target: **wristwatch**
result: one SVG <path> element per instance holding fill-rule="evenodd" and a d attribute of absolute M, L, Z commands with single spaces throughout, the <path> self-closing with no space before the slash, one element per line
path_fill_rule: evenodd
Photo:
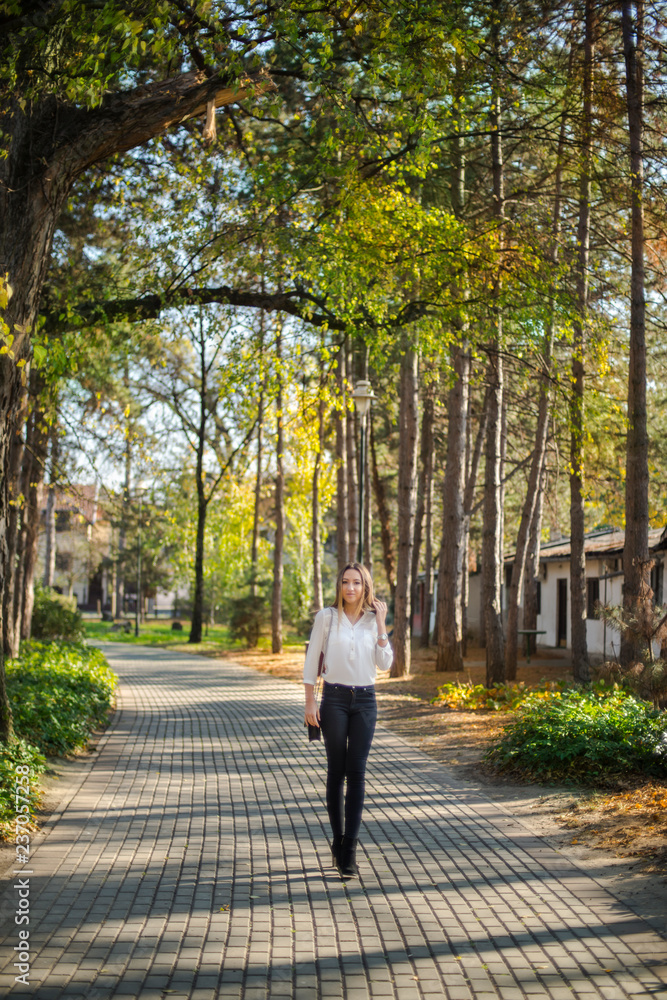
<path fill-rule="evenodd" d="M 378 641 L 388 640 L 389 636 L 386 632 L 383 633 L 378 635 Z"/>

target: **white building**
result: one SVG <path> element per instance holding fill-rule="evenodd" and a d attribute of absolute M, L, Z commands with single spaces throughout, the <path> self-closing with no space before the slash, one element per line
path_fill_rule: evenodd
<path fill-rule="evenodd" d="M 585 540 L 587 591 L 587 640 L 589 653 L 606 658 L 618 650 L 619 636 L 594 614 L 597 602 L 620 605 L 622 601 L 624 532 L 616 529 L 605 529 L 588 533 Z M 570 648 L 571 641 L 570 582 L 570 539 L 560 539 L 542 544 L 540 554 L 540 567 L 538 585 L 538 609 L 537 630 L 543 633 L 538 639 L 538 646 Z M 649 536 L 649 547 L 655 563 L 650 577 L 656 604 L 662 605 L 666 595 L 663 590 L 665 553 L 667 549 L 667 529 L 650 529 Z M 479 638 L 481 628 L 481 572 L 470 575 L 467 621 L 468 634 L 471 639 Z M 514 555 L 505 558 L 505 581 L 502 589 L 503 607 L 507 607 L 506 595 L 510 580 Z M 415 635 L 421 632 L 421 620 L 419 610 L 423 605 L 423 583 L 419 584 L 417 613 L 414 619 Z M 435 623 L 435 609 L 431 615 L 431 631 Z M 437 579 L 436 575 L 434 607 L 437 601 Z"/>

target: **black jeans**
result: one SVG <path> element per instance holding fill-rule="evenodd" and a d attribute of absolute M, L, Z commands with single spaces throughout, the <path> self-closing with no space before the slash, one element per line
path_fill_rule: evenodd
<path fill-rule="evenodd" d="M 326 750 L 328 766 L 326 792 L 327 806 L 333 837 L 344 835 L 354 839 L 358 838 L 364 801 L 366 762 L 369 754 L 377 720 L 377 707 L 374 686 L 362 687 L 352 687 L 325 682 L 320 710 L 320 722 Z M 344 783 L 347 778 L 347 790 L 344 796 Z"/>

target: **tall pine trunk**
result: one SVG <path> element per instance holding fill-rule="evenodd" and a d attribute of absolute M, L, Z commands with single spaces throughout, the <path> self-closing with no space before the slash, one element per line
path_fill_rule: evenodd
<path fill-rule="evenodd" d="M 556 288 L 554 283 L 550 296 L 550 318 L 540 359 L 540 381 L 538 411 L 534 446 L 525 500 L 523 505 L 508 596 L 508 613 L 505 650 L 506 680 L 515 680 L 517 668 L 519 609 L 523 589 L 524 609 L 531 601 L 531 614 L 535 619 L 535 624 L 529 625 L 523 622 L 524 629 L 536 629 L 536 615 L 532 610 L 535 605 L 536 590 L 534 579 L 527 579 L 534 572 L 535 546 L 539 554 L 539 545 L 533 535 L 534 526 L 541 524 L 542 497 L 551 397 L 551 375 L 552 352 L 555 333 L 555 300 Z M 563 157 L 564 153 L 568 112 L 567 103 L 562 111 L 557 153 L 554 204 L 552 220 L 552 243 L 550 257 L 555 275 L 559 256 L 559 240 L 561 228 Z M 568 83 L 572 69 L 574 47 L 571 48 L 568 72 Z M 534 647 L 536 636 L 528 639 Z"/>
<path fill-rule="evenodd" d="M 250 586 L 250 596 L 256 596 L 258 589 L 258 571 L 261 499 L 263 452 L 264 389 L 263 384 L 259 394 L 258 407 L 257 432 L 257 446 L 252 534 L 251 543 Z"/>
<path fill-rule="evenodd" d="M 198 345 L 200 369 L 199 376 L 199 419 L 197 431 L 196 468 L 197 520 L 194 571 L 194 586 L 192 619 L 188 642 L 193 644 L 202 642 L 203 622 L 204 579 L 204 553 L 205 531 L 208 502 L 206 494 L 204 475 L 204 455 L 206 435 L 207 413 L 208 370 L 206 363 L 206 343 L 203 320 L 200 313 Z M 138 593 L 137 600 L 141 597 Z"/>
<path fill-rule="evenodd" d="M 432 486 L 433 470 L 432 458 L 433 448 L 433 437 L 434 403 L 433 384 L 429 384 L 426 390 L 422 412 L 419 469 L 417 493 L 417 502 L 411 576 L 412 580 L 411 605 L 411 631 L 413 627 L 414 616 L 417 610 L 418 592 L 418 577 L 422 551 L 422 539 L 425 533 L 425 522 L 427 503 L 427 495 Z"/>
<path fill-rule="evenodd" d="M 632 4 L 626 0 L 622 6 L 622 26 L 626 76 L 626 85 L 632 190 L 631 271 L 631 289 L 628 394 L 628 426 L 626 448 L 626 529 L 623 559 L 624 580 L 623 603 L 628 612 L 637 606 L 644 585 L 648 583 L 649 563 L 648 539 L 649 521 L 648 498 L 648 441 L 646 399 L 646 370 L 644 239 L 643 197 L 644 179 L 643 150 L 643 23 L 644 13 L 643 0 L 636 2 L 636 22 L 633 26 Z M 621 642 L 621 659 L 626 664 L 640 658 L 641 651 L 626 637 Z"/>
<path fill-rule="evenodd" d="M 410 607 L 412 556 L 416 507 L 418 440 L 418 352 L 411 343 L 405 342 L 401 364 L 400 404 L 399 419 L 398 520 L 398 556 L 394 611 L 394 630 L 393 635 L 394 661 L 391 672 L 392 676 L 404 676 L 410 674 L 411 656 Z"/>
<path fill-rule="evenodd" d="M 372 408 L 368 416 L 373 486 L 380 528 L 384 567 L 392 601 L 395 599 L 396 581 L 396 569 L 395 540 L 393 532 L 384 482 L 380 475 L 378 461 Z"/>
<path fill-rule="evenodd" d="M 353 562 L 358 560 L 359 528 L 359 499 L 358 476 L 357 445 L 358 434 L 356 410 L 347 408 L 346 413 L 347 483 L 348 555 L 346 561 Z M 348 347 L 346 355 L 346 373 L 349 386 L 354 389 L 354 369 L 352 352 Z"/>
<path fill-rule="evenodd" d="M 523 628 L 529 630 L 537 630 L 538 604 L 538 584 L 543 503 L 546 480 L 546 454 L 541 473 L 540 485 L 530 528 L 528 548 L 526 559 L 524 594 Z M 532 653 L 536 652 L 536 636 L 530 636 L 528 640 L 528 647 Z"/>
<path fill-rule="evenodd" d="M 443 522 L 438 574 L 438 605 L 436 617 L 436 671 L 457 671 L 463 668 L 463 576 L 465 544 L 465 521 L 464 502 L 470 371 L 471 365 L 469 345 L 466 334 L 467 323 L 464 308 L 466 276 L 462 275 L 460 280 L 452 288 L 453 297 L 460 303 L 460 311 L 455 320 L 457 340 L 451 351 L 451 365 L 455 379 L 448 396 L 448 424 L 446 465 L 443 487 Z M 452 142 L 451 198 L 453 211 L 458 220 L 462 220 L 465 201 L 465 155 L 461 121 Z M 457 55 L 455 83 L 457 115 L 463 115 L 462 94 L 463 60 Z"/>
<path fill-rule="evenodd" d="M 320 505 L 319 486 L 320 474 L 324 445 L 324 425 L 325 401 L 320 391 L 317 410 L 318 422 L 317 449 L 314 462 L 312 486 L 312 542 L 313 564 L 313 610 L 318 611 L 323 607 L 322 564 L 320 523 Z"/>
<path fill-rule="evenodd" d="M 32 615 L 34 604 L 34 582 L 37 559 L 38 541 L 41 522 L 40 495 L 44 480 L 49 438 L 44 410 L 39 395 L 35 403 L 33 447 L 33 462 L 25 512 L 26 524 L 22 597 L 22 605 L 20 615 L 20 636 L 23 641 L 29 639 L 31 634 Z"/>
<path fill-rule="evenodd" d="M 463 582 L 462 601 L 463 605 L 462 614 L 462 653 L 466 656 L 467 644 L 467 610 L 469 595 L 470 528 L 473 512 L 475 494 L 483 450 L 486 439 L 486 431 L 488 420 L 488 412 L 489 394 L 488 389 L 485 394 L 476 435 L 474 447 L 471 454 L 470 441 L 471 435 L 470 430 L 468 434 L 466 469 L 467 478 L 464 499 L 464 521 Z M 482 607 L 480 621 L 480 643 L 485 628 L 483 611 Z M 473 413 L 472 408 L 469 408 L 468 425 L 470 429 Z"/>
<path fill-rule="evenodd" d="M 261 500 L 263 453 L 263 429 L 266 383 L 266 377 L 262 373 L 257 412 L 257 447 L 254 498 L 253 521 L 251 545 L 250 580 L 250 595 L 256 597 L 258 590 L 258 579 Z M 259 338 L 258 351 L 261 365 L 264 352 L 265 324 L 265 312 L 261 309 L 259 323 Z M 262 291 L 264 291 L 264 279 L 262 275 Z"/>
<path fill-rule="evenodd" d="M 275 527 L 271 625 L 272 623 L 272 652 L 276 654 L 282 652 L 282 603 L 283 581 L 283 562 L 285 523 L 284 484 L 284 467 L 283 463 L 284 443 L 283 398 L 283 376 L 281 368 L 282 358 L 282 325 L 279 318 L 276 339 L 276 470 L 275 487 Z"/>
<path fill-rule="evenodd" d="M 502 568 L 499 558 L 499 535 L 502 523 L 502 489 L 501 476 L 502 454 L 502 409 L 504 389 L 504 372 L 502 356 L 496 345 L 488 348 L 489 360 L 487 368 L 488 386 L 488 415 L 486 437 L 482 545 L 482 591 L 486 660 L 486 684 L 490 687 L 505 681 L 504 647 L 501 598 Z"/>
<path fill-rule="evenodd" d="M 470 355 L 467 343 L 453 347 L 452 364 L 455 380 L 448 397 L 448 419 L 447 456 L 443 490 L 443 528 L 438 577 L 437 650 L 436 671 L 459 671 L 463 669 L 462 647 L 463 624 L 462 611 L 462 583 L 465 524 L 464 500 L 465 482 L 465 467 L 470 369 Z"/>
<path fill-rule="evenodd" d="M 2 643 L 5 658 L 15 657 L 18 652 L 18 637 L 15 632 L 14 602 L 17 580 L 17 553 L 19 537 L 19 526 L 21 510 L 21 474 L 26 453 L 25 445 L 26 415 L 28 400 L 27 391 L 23 387 L 21 407 L 17 414 L 9 452 L 9 462 L 7 470 L 8 490 L 10 501 L 9 515 L 7 519 L 6 564 L 9 576 L 4 582 L 2 618 L 3 622 Z"/>
<path fill-rule="evenodd" d="M 433 517 L 435 422 L 435 382 L 427 387 L 422 419 L 421 462 L 422 466 L 422 486 L 424 510 L 424 595 L 422 611 L 422 623 L 420 641 L 420 648 L 428 648 L 430 638 L 430 622 L 433 600 L 434 570 L 433 557 Z M 413 595 L 417 592 L 413 581 Z M 413 558 L 413 568 L 416 563 Z"/>
<path fill-rule="evenodd" d="M 56 494 L 59 477 L 59 447 L 58 426 L 55 422 L 51 428 L 49 436 L 50 457 L 49 462 L 49 484 L 45 515 L 45 556 L 43 580 L 43 587 L 52 587 L 55 579 L 55 559 L 57 546 L 56 529 L 56 510 L 57 498 Z"/>
<path fill-rule="evenodd" d="M 494 64 L 494 91 L 491 108 L 491 145 L 494 212 L 497 223 L 498 271 L 493 290 L 493 321 L 495 325 L 494 337 L 488 349 L 488 417 L 485 456 L 485 483 L 483 519 L 482 566 L 482 590 L 484 609 L 484 626 L 486 657 L 486 682 L 488 687 L 505 680 L 504 644 L 502 614 L 502 565 L 501 561 L 503 512 L 502 507 L 503 490 L 502 477 L 503 452 L 504 370 L 503 356 L 501 352 L 502 330 L 501 282 L 500 278 L 501 258 L 504 248 L 504 182 L 499 83 L 499 11 L 494 9 L 491 29 Z"/>
<path fill-rule="evenodd" d="M 592 151 L 592 114 L 594 35 L 594 0 L 586 0 L 583 81 L 583 132 L 581 138 L 581 167 L 579 197 L 577 280 L 576 288 L 577 306 L 573 327 L 570 410 L 571 435 L 570 452 L 570 583 L 572 667 L 575 681 L 584 683 L 590 679 L 587 643 L 587 622 L 584 495 L 585 375 L 586 331 L 588 304 L 588 284 Z"/>

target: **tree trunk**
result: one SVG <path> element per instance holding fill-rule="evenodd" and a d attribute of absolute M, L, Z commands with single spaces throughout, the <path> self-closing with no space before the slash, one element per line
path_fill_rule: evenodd
<path fill-rule="evenodd" d="M 49 437 L 48 428 L 45 421 L 45 414 L 38 399 L 35 405 L 35 429 L 33 441 L 33 462 L 26 507 L 26 534 L 24 556 L 23 590 L 20 620 L 20 635 L 22 640 L 29 640 L 31 633 L 32 615 L 34 604 L 34 580 L 37 557 L 38 543 L 41 520 L 40 497 L 41 489 L 44 479 Z"/>
<path fill-rule="evenodd" d="M 428 648 L 430 639 L 430 620 L 433 603 L 434 570 L 433 551 L 433 519 L 435 424 L 435 385 L 430 385 L 427 390 L 422 421 L 422 445 L 421 449 L 423 472 L 424 530 L 424 595 L 422 613 L 422 627 L 420 641 L 420 648 Z M 428 444 L 424 445 L 425 438 Z"/>
<path fill-rule="evenodd" d="M 462 670 L 463 608 L 463 561 L 465 545 L 465 517 L 464 513 L 465 465 L 469 401 L 470 355 L 464 307 L 466 275 L 452 287 L 452 296 L 460 302 L 460 311 L 455 318 L 456 342 L 451 349 L 451 366 L 454 373 L 454 383 L 449 391 L 448 408 L 447 454 L 443 490 L 443 523 L 438 575 L 438 606 L 436 618 L 436 672 Z M 458 128 L 452 142 L 451 196 L 453 212 L 457 219 L 462 220 L 465 200 L 465 156 L 462 123 L 459 119 Z M 463 59 L 457 54 L 454 82 L 456 116 L 461 119 L 465 114 L 463 103 Z"/>
<path fill-rule="evenodd" d="M 282 652 L 282 606 L 284 538 L 285 524 L 284 501 L 284 476 L 283 461 L 284 435 L 282 413 L 282 405 L 283 399 L 281 379 L 278 375 L 278 386 L 276 398 L 277 415 L 276 420 L 276 462 L 277 468 L 275 482 L 275 527 L 272 598 L 272 652 L 276 654 Z M 277 339 L 277 356 L 280 357 L 281 343 L 281 335 L 279 331 Z"/>
<path fill-rule="evenodd" d="M 503 358 L 500 350 L 502 341 L 502 315 L 500 303 L 500 273 L 494 283 L 494 318 L 496 327 L 494 339 L 488 350 L 489 405 L 485 456 L 486 460 L 482 552 L 482 586 L 484 610 L 486 653 L 486 685 L 490 687 L 505 680 L 504 644 L 502 620 L 502 565 L 500 559 L 502 548 L 502 485 L 504 382 Z M 504 247 L 504 185 L 500 99 L 496 78 L 491 110 L 491 141 L 494 211 L 498 226 L 498 254 L 502 254 Z M 494 57 L 494 72 L 498 73 L 499 57 L 499 24 L 494 15 L 492 34 Z"/>
<path fill-rule="evenodd" d="M 463 670 L 461 646 L 462 634 L 462 579 L 465 519 L 464 510 L 466 430 L 468 410 L 470 363 L 470 356 L 467 341 L 453 348 L 452 365 L 456 379 L 449 393 L 448 408 L 447 456 L 443 492 L 443 531 L 438 576 L 438 624 L 436 672 Z"/>
<path fill-rule="evenodd" d="M 280 366 L 282 355 L 282 326 L 279 318 L 276 337 L 277 382 L 276 401 L 276 467 L 275 490 L 275 529 L 272 604 L 272 652 L 276 654 L 282 652 L 282 600 L 283 578 L 283 560 L 285 521 L 284 498 L 284 478 L 283 455 L 284 449 L 283 402 L 283 387 Z"/>
<path fill-rule="evenodd" d="M 502 490 L 500 475 L 502 456 L 502 406 L 504 383 L 503 360 L 499 351 L 490 348 L 488 369 L 489 387 L 488 417 L 485 452 L 485 476 L 482 551 L 482 588 L 486 649 L 486 685 L 490 687 L 505 680 L 504 649 L 501 600 L 502 567 L 499 561 L 499 534 L 502 522 L 501 498 Z"/>
<path fill-rule="evenodd" d="M 312 540 L 313 562 L 313 610 L 317 611 L 323 608 L 322 567 L 321 542 L 320 531 L 320 511 L 319 484 L 320 470 L 324 445 L 324 424 L 325 402 L 321 394 L 318 403 L 318 432 L 317 449 L 314 463 L 312 487 Z"/>
<path fill-rule="evenodd" d="M 535 577 L 539 568 L 539 530 L 541 526 L 542 497 L 551 396 L 550 376 L 555 327 L 554 313 L 556 288 L 554 283 L 550 296 L 550 320 L 540 361 L 540 393 L 534 448 L 525 501 L 523 506 L 509 591 L 505 657 L 506 661 L 506 677 L 507 681 L 516 679 L 518 648 L 518 617 L 522 587 L 524 595 L 524 629 L 536 629 L 537 614 Z M 553 237 L 550 259 L 556 274 L 559 254 L 559 237 L 561 229 L 562 189 L 562 169 L 568 112 L 567 104 L 562 112 L 557 155 L 552 233 Z M 572 69 L 574 47 L 571 48 L 567 81 Z M 536 646 L 536 636 L 529 636 L 530 651 Z M 530 604 L 530 620 L 535 624 L 526 624 L 526 612 Z M 535 566 L 535 552 L 538 562 Z"/>
<path fill-rule="evenodd" d="M 418 483 L 411 576 L 412 580 L 411 603 L 411 632 L 413 628 L 413 622 L 418 600 L 418 579 L 422 550 L 422 539 L 425 534 L 425 521 L 429 490 L 432 488 L 433 474 L 434 411 L 435 409 L 434 384 L 430 383 L 426 388 L 422 413 Z"/>
<path fill-rule="evenodd" d="M 59 459 L 59 444 L 57 423 L 51 427 L 49 438 L 50 446 L 50 477 L 45 516 L 45 560 L 43 580 L 43 585 L 48 588 L 53 587 L 55 576 L 55 561 L 57 545 L 56 528 L 56 506 L 57 502 L 56 493 L 59 475 L 58 471 Z"/>
<path fill-rule="evenodd" d="M 475 493 L 483 448 L 486 438 L 486 431 L 488 419 L 488 409 L 489 397 L 488 389 L 485 394 L 474 446 L 472 452 L 467 461 L 467 476 L 464 500 L 464 532 L 463 555 L 462 588 L 462 654 L 466 656 L 467 644 L 467 611 L 469 596 L 470 527 L 473 511 Z M 484 621 L 483 608 L 480 608 L 480 643 L 483 648 L 485 644 L 483 638 L 485 625 Z M 470 453 L 470 432 L 468 435 L 467 452 Z M 470 429 L 472 410 L 468 417 L 468 425 Z"/>
<path fill-rule="evenodd" d="M 18 656 L 21 637 L 22 617 L 25 593 L 24 586 L 26 548 L 30 515 L 29 504 L 30 484 L 32 480 L 35 461 L 34 456 L 36 433 L 37 406 L 34 396 L 35 373 L 31 372 L 30 380 L 32 400 L 29 416 L 26 423 L 25 440 L 19 484 L 20 494 L 22 498 L 16 545 L 15 570 L 15 580 L 13 588 L 12 623 L 11 632 L 13 639 L 13 657 Z"/>
<path fill-rule="evenodd" d="M 257 441 L 257 454 L 254 499 L 253 522 L 251 549 L 250 584 L 250 596 L 257 596 L 257 585 L 259 550 L 260 518 L 262 475 L 263 447 L 264 392 L 264 386 L 261 387 L 258 404 Z"/>
<path fill-rule="evenodd" d="M 24 499 L 23 504 L 20 539 L 17 557 L 17 579 L 14 597 L 14 633 L 16 646 L 23 639 L 29 638 L 34 597 L 34 573 L 41 516 L 39 508 L 38 493 L 44 478 L 44 467 L 48 445 L 48 437 L 42 395 L 45 389 L 44 378 L 37 369 L 32 369 L 30 377 L 31 410 L 26 433 L 26 444 L 23 464 L 21 490 Z"/>
<path fill-rule="evenodd" d="M 540 549 L 543 502 L 546 479 L 546 456 L 543 464 L 537 498 L 530 529 L 525 573 L 523 629 L 537 630 L 538 605 L 537 600 L 537 590 L 539 571 Z M 528 647 L 532 653 L 536 653 L 536 636 L 529 636 Z"/>
<path fill-rule="evenodd" d="M 9 451 L 9 464 L 7 469 L 8 493 L 10 504 L 9 515 L 7 519 L 6 554 L 6 565 L 10 576 L 4 581 L 2 614 L 3 624 L 2 644 L 4 656 L 8 658 L 16 657 L 18 650 L 18 638 L 15 634 L 14 602 L 17 579 L 17 553 L 19 537 L 19 524 L 21 512 L 21 473 L 25 452 L 25 420 L 28 397 L 27 392 L 23 389 L 22 403 L 18 413 Z"/>
<path fill-rule="evenodd" d="M 391 672 L 392 677 L 409 675 L 411 660 L 410 607 L 412 553 L 416 504 L 418 441 L 418 351 L 407 342 L 401 362 L 401 383 L 400 392 L 398 480 L 398 557 L 394 612 L 394 628 L 393 637 L 394 661 Z"/>
<path fill-rule="evenodd" d="M 649 483 L 646 396 L 645 281 L 644 265 L 643 170 L 643 23 L 644 13 L 643 0 L 636 3 L 636 27 L 633 23 L 631 2 L 622 2 L 622 21 L 630 149 L 630 169 L 632 182 L 631 291 L 628 391 L 628 426 L 626 448 L 626 528 L 623 560 L 624 580 L 623 603 L 627 611 L 636 608 L 644 585 L 648 585 L 649 565 L 648 536 L 649 523 L 648 492 Z M 627 664 L 640 657 L 641 650 L 637 649 L 632 641 L 624 638 L 621 644 L 621 661 Z"/>
<path fill-rule="evenodd" d="M 201 642 L 203 630 L 204 576 L 204 555 L 205 531 L 208 501 L 206 494 L 204 475 L 204 453 L 206 437 L 207 411 L 208 371 L 206 363 L 206 342 L 203 321 L 200 313 L 198 345 L 200 370 L 199 375 L 199 421 L 197 431 L 196 472 L 197 508 L 197 522 L 194 573 L 194 585 L 192 619 L 188 642 L 194 644 Z"/>
<path fill-rule="evenodd" d="M 133 455 L 132 447 L 133 435 L 131 412 L 129 409 L 126 414 L 124 458 L 124 470 L 125 474 L 119 522 L 117 561 L 118 569 L 116 579 L 116 613 L 119 618 L 123 618 L 125 611 L 125 574 L 127 569 L 125 565 L 123 553 L 125 553 L 130 510 Z M 126 398 L 129 398 L 130 387 L 129 382 L 129 358 L 126 354 L 124 362 L 123 382 Z"/>
<path fill-rule="evenodd" d="M 379 474 L 374 428 L 374 423 L 371 410 L 369 414 L 369 430 L 373 485 L 378 515 L 380 523 L 384 567 L 392 601 L 395 599 L 396 581 L 396 570 L 395 541 L 392 529 L 391 522 L 384 483 Z"/>
<path fill-rule="evenodd" d="M 364 472 L 364 556 L 363 561 L 372 576 L 373 573 L 372 530 L 372 494 L 370 468 L 370 457 L 368 443 L 368 439 L 370 432 L 371 415 L 370 412 L 366 416 L 366 444 L 364 458 L 365 465 Z"/>
<path fill-rule="evenodd" d="M 583 95 L 583 133 L 581 139 L 581 168 L 579 200 L 577 279 L 577 310 L 573 325 L 570 412 L 571 431 L 570 454 L 570 523 L 571 546 L 570 567 L 571 641 L 573 675 L 576 682 L 587 682 L 590 678 L 587 644 L 587 623 L 584 496 L 584 386 L 588 289 L 592 145 L 592 107 L 594 40 L 594 0 L 586 0 L 585 13 L 585 27 Z"/>
<path fill-rule="evenodd" d="M 353 562 L 358 560 L 359 529 L 359 502 L 357 446 L 358 434 L 358 418 L 355 410 L 346 409 L 347 478 L 348 544 L 347 562 Z M 354 371 L 352 351 L 348 348 L 346 356 L 346 370 L 348 383 L 353 389 Z"/>
<path fill-rule="evenodd" d="M 338 351 L 336 371 L 336 378 L 339 397 L 336 413 L 336 448 L 337 470 L 337 558 L 339 571 L 349 560 L 348 488 L 347 461 L 347 424 L 346 403 L 347 399 L 346 378 L 346 366 L 345 343 L 343 342 Z"/>
<path fill-rule="evenodd" d="M 542 472 L 546 449 L 550 403 L 550 381 L 548 375 L 551 362 L 551 339 L 553 335 L 552 326 L 545 345 L 543 357 L 543 372 L 541 381 L 535 442 L 525 497 L 520 522 L 508 596 L 508 612 L 505 653 L 505 677 L 508 682 L 516 679 L 518 648 L 518 617 L 530 538 L 530 528 L 534 521 L 534 516 L 542 481 Z"/>

